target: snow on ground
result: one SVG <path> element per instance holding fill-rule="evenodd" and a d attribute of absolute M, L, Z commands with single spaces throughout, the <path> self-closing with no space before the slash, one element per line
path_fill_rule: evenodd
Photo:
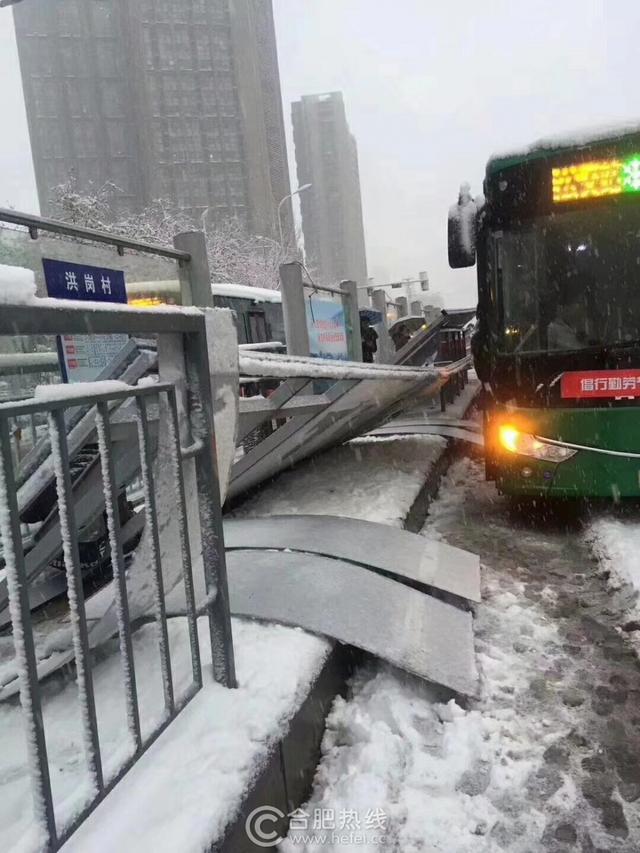
<path fill-rule="evenodd" d="M 628 588 L 633 590 L 629 604 L 629 620 L 640 621 L 640 522 L 629 519 L 619 518 L 610 515 L 594 520 L 586 531 L 587 540 L 602 569 L 609 573 L 608 584 L 613 591 Z M 636 635 L 634 646 L 640 650 L 640 635 Z"/>
<path fill-rule="evenodd" d="M 354 440 L 308 461 L 294 470 L 282 474 L 236 511 L 236 515 L 243 516 L 302 514 L 322 514 L 361 519 L 401 527 L 432 466 L 442 453 L 446 445 L 445 439 L 435 436 L 404 437 L 387 438 L 363 438 Z"/>
<path fill-rule="evenodd" d="M 564 773 L 554 794 L 545 801 L 545 813 L 531 805 L 532 784 L 546 785 L 543 755 L 558 737 L 558 725 L 570 727 L 570 711 L 561 706 L 554 721 L 526 713 L 527 687 L 548 662 L 548 652 L 558 641 L 557 630 L 538 607 L 523 600 L 517 579 L 508 590 L 485 568 L 484 601 L 477 611 L 476 644 L 483 685 L 481 699 L 465 709 L 441 692 L 390 667 L 373 664 L 355 675 L 348 700 L 337 699 L 329 718 L 312 797 L 304 807 L 306 813 L 342 814 L 351 809 L 366 817 L 368 809 L 380 809 L 387 817 L 383 842 L 371 828 L 357 850 L 440 851 L 460 853 L 506 849 L 513 853 L 531 850 L 531 837 L 540 837 L 553 808 L 566 807 L 575 795 L 572 783 Z M 423 533 L 440 538 L 439 523 L 462 500 L 475 464 L 465 459 L 452 468 Z M 301 841 L 301 833 L 292 832 L 281 846 L 282 852 L 349 849 L 329 838 Z"/>
<path fill-rule="evenodd" d="M 329 653 L 331 643 L 294 628 L 261 625 L 238 619 L 232 620 L 239 688 L 229 691 L 212 681 L 207 621 L 201 618 L 199 628 L 204 671 L 204 687 L 68 843 L 64 851 L 133 850 L 132 839 L 136 838 L 135 848 L 157 851 L 200 851 L 226 827 L 270 746 L 286 731 L 287 722 L 299 706 Z M 45 689 L 45 727 L 58 820 L 69 821 L 78 810 L 87 791 L 75 682 L 62 686 L 49 682 Z M 39 842 L 33 823 L 20 707 L 0 704 L 0 850 L 37 851 Z M 99 731 L 107 779 L 111 777 L 131 749 L 126 729 L 119 656 L 113 653 L 94 667 Z M 156 631 L 149 624 L 134 634 L 134 650 L 143 732 L 149 732 L 164 716 Z M 188 632 L 183 618 L 168 622 L 176 693 L 182 695 L 191 682 Z"/>

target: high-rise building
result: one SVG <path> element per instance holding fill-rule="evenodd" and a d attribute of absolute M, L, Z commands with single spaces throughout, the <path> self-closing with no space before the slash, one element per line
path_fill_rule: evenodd
<path fill-rule="evenodd" d="M 367 270 L 357 150 L 356 142 L 348 127 L 342 93 L 333 92 L 327 94 L 307 95 L 292 104 L 292 114 L 298 182 L 313 185 L 310 189 L 300 195 L 305 251 L 310 264 L 326 282 L 335 283 L 345 279 L 355 280 L 360 286 L 367 283 Z"/>
<path fill-rule="evenodd" d="M 114 215 L 143 208 L 157 198 L 169 199 L 195 218 L 209 208 L 211 220 L 237 216 L 255 233 L 274 237 L 278 235 L 277 205 L 290 191 L 273 14 L 271 0 L 30 0 L 13 7 L 38 193 L 43 213 L 51 212 L 51 190 L 73 177 L 80 191 L 95 190 L 109 181 L 117 186 Z M 285 234 L 292 229 L 291 206 L 283 205 Z"/>

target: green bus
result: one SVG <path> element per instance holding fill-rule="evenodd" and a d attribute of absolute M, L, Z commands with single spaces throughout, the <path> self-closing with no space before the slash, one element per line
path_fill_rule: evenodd
<path fill-rule="evenodd" d="M 636 497 L 640 495 L 640 129 L 634 128 L 571 139 L 540 142 L 525 151 L 490 158 L 486 170 L 483 197 L 473 198 L 466 184 L 449 214 L 449 263 L 455 268 L 477 265 L 478 293 L 478 324 L 472 344 L 476 369 L 483 386 L 487 475 L 504 494 L 541 497 Z"/>

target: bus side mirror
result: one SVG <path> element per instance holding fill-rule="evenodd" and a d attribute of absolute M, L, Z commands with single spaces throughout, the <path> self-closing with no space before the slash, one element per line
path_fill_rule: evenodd
<path fill-rule="evenodd" d="M 475 200 L 471 197 L 469 185 L 464 183 L 461 187 L 458 202 L 450 208 L 448 219 L 448 254 L 450 267 L 455 269 L 474 266 L 476 259 L 476 246 L 477 208 Z"/>

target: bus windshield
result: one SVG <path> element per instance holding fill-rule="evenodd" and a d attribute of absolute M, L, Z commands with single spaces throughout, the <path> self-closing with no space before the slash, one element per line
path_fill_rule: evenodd
<path fill-rule="evenodd" d="M 637 208 L 612 210 L 599 209 L 558 214 L 541 218 L 519 230 L 494 232 L 493 237 L 503 350 L 510 353 L 567 351 L 640 342 L 640 217 Z"/>

